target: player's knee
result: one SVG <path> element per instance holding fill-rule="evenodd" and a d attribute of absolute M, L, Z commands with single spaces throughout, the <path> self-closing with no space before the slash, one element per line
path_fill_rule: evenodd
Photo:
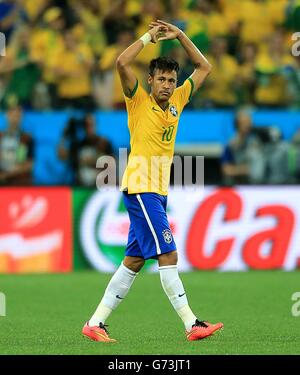
<path fill-rule="evenodd" d="M 123 262 L 124 266 L 133 271 L 134 272 L 139 272 L 144 265 L 145 261 L 143 258 L 137 257 L 125 257 L 124 261 Z"/>
<path fill-rule="evenodd" d="M 177 265 L 178 260 L 177 251 L 173 251 L 168 253 L 162 254 L 158 257 L 159 265 L 160 266 Z"/>

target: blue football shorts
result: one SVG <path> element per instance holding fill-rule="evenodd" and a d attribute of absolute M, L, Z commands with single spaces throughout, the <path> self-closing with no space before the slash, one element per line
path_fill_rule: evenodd
<path fill-rule="evenodd" d="M 176 246 L 167 217 L 166 209 L 167 205 L 167 196 L 160 195 L 156 193 L 151 193 L 129 194 L 124 190 L 123 195 L 124 202 L 129 214 L 130 224 L 128 239 L 125 255 L 130 256 L 142 257 L 146 260 L 151 258 L 156 259 L 161 254 L 167 253 L 176 250 Z"/>

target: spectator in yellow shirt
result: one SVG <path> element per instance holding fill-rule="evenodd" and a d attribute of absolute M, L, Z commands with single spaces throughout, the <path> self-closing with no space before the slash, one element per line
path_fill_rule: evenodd
<path fill-rule="evenodd" d="M 65 32 L 64 39 L 64 49 L 61 51 L 57 51 L 53 58 L 53 65 L 57 78 L 57 89 L 59 108 L 67 107 L 80 108 L 90 110 L 94 108 L 94 103 L 92 97 L 92 87 L 91 72 L 93 65 L 93 56 L 91 50 L 87 45 L 78 43 L 72 29 L 70 29 Z"/>
<path fill-rule="evenodd" d="M 197 23 L 201 22 L 205 23 L 207 28 L 207 32 L 210 38 L 213 38 L 217 36 L 224 35 L 228 34 L 228 25 L 227 21 L 220 12 L 220 8 L 217 6 L 217 2 L 212 2 L 208 0 L 197 0 L 192 10 L 191 16 Z"/>
<path fill-rule="evenodd" d="M 83 31 L 82 42 L 87 43 L 95 56 L 100 56 L 103 52 L 106 46 L 106 39 L 105 34 L 103 28 L 103 17 L 104 9 L 102 9 L 103 5 L 102 5 L 96 0 L 86 2 L 75 0 L 71 0 L 70 3 L 77 17 L 80 21 L 80 25 Z"/>
<path fill-rule="evenodd" d="M 260 106 L 277 107 L 284 106 L 289 104 L 287 81 L 285 74 L 285 67 L 294 64 L 292 57 L 285 48 L 283 31 L 279 31 L 270 37 L 267 49 L 261 51 L 256 60 L 257 86 L 255 93 L 255 98 L 256 104 Z"/>
<path fill-rule="evenodd" d="M 40 77 L 40 71 L 37 65 L 32 60 L 30 52 L 30 40 L 29 36 L 31 31 L 30 27 L 25 26 L 16 31 L 7 50 L 7 56 L 0 60 L 0 74 L 5 73 L 5 85 L 4 94 L 0 102 L 1 106 L 6 106 L 8 100 L 11 96 L 15 97 L 19 104 L 27 108 L 31 108 L 32 104 L 32 98 L 34 94 L 35 87 Z"/>
<path fill-rule="evenodd" d="M 237 89 L 238 105 L 254 105 L 254 93 L 256 86 L 256 76 L 255 65 L 257 53 L 257 47 L 254 43 L 250 43 L 241 44 L 239 54 L 239 63 L 237 79 L 236 83 L 237 85 Z"/>
<path fill-rule="evenodd" d="M 237 99 L 235 91 L 236 89 L 236 79 L 238 71 L 238 66 L 236 60 L 227 53 L 227 43 L 225 38 L 219 37 L 214 39 L 212 45 L 210 54 L 208 58 L 213 67 L 212 71 L 206 82 L 205 86 L 202 91 L 202 97 L 204 100 L 205 106 L 211 107 L 231 107 L 237 104 Z"/>
<path fill-rule="evenodd" d="M 239 2 L 239 16 L 243 26 L 242 27 L 241 37 L 244 42 L 252 42 L 259 43 L 276 30 L 276 26 L 284 22 L 284 8 L 286 4 L 286 0 L 244 0 Z M 281 14 L 280 18 L 277 13 Z"/>
<path fill-rule="evenodd" d="M 51 0 L 40 0 L 36 1 L 28 0 L 23 0 L 22 3 L 24 9 L 29 20 L 30 24 L 32 24 L 37 21 L 42 14 L 49 6 L 51 2 Z"/>
<path fill-rule="evenodd" d="M 52 7 L 46 11 L 43 17 L 43 20 L 46 26 L 34 28 L 30 38 L 31 59 L 37 63 L 42 71 L 42 79 L 46 86 L 51 98 L 51 107 L 57 107 L 57 78 L 53 66 L 53 58 L 55 54 L 64 49 L 63 33 L 65 28 L 66 23 L 61 9 L 57 7 Z"/>

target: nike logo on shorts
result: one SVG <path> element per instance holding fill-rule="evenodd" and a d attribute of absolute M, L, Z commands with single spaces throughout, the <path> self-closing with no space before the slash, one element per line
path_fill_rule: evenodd
<path fill-rule="evenodd" d="M 182 293 L 184 294 L 179 294 L 178 297 L 181 297 L 185 295 L 187 293 Z"/>
<path fill-rule="evenodd" d="M 118 295 L 116 295 L 117 300 L 118 299 L 122 299 L 120 300 L 125 299 L 123 298 Z"/>

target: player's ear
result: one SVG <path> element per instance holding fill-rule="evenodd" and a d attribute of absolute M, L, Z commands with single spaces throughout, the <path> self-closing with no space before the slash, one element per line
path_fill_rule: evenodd
<path fill-rule="evenodd" d="M 149 74 L 148 79 L 148 83 L 150 86 L 153 82 L 153 76 Z"/>

